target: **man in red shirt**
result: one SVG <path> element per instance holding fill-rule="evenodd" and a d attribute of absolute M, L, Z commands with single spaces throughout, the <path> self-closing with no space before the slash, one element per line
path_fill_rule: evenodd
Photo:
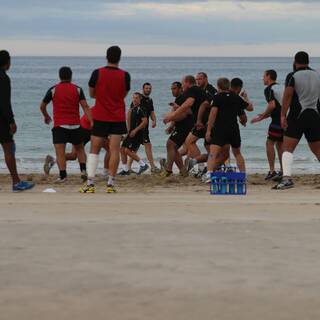
<path fill-rule="evenodd" d="M 52 120 L 47 111 L 47 106 L 51 101 L 53 105 L 53 118 L 54 126 L 52 130 L 53 139 L 53 143 L 55 147 L 57 162 L 60 171 L 60 175 L 56 182 L 61 183 L 65 182 L 67 177 L 66 168 L 66 155 L 65 151 L 66 147 L 66 143 L 71 143 L 77 151 L 77 156 L 79 160 L 81 173 L 83 178 L 86 177 L 86 157 L 83 144 L 82 133 L 80 126 L 80 120 L 79 103 L 91 123 L 93 122 L 90 109 L 87 103 L 82 89 L 71 82 L 72 78 L 72 70 L 68 67 L 62 67 L 59 71 L 59 75 L 61 82 L 49 89 L 40 106 L 40 109 L 44 117 L 44 121 L 46 124 L 50 124 Z"/>
<path fill-rule="evenodd" d="M 91 139 L 91 147 L 87 162 L 88 172 L 88 177 L 87 184 L 79 190 L 83 193 L 95 193 L 94 179 L 98 163 L 98 157 L 102 146 L 105 139 L 109 137 L 110 145 L 110 151 L 109 174 L 106 192 L 111 193 L 116 192 L 114 185 L 115 176 L 118 168 L 120 157 L 120 145 L 123 134 L 127 134 L 125 104 L 125 98 L 130 90 L 130 74 L 120 69 L 119 65 L 121 57 L 121 49 L 117 46 L 112 46 L 107 51 L 107 66 L 99 68 L 93 72 L 89 82 L 89 88 L 90 96 L 96 100 L 93 112 L 94 126 L 93 124 Z"/>

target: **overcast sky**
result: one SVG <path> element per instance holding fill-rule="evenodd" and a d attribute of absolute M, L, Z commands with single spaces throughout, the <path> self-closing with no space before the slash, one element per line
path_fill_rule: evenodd
<path fill-rule="evenodd" d="M 120 0 L 116 1 L 94 0 L 1 0 L 0 21 L 0 48 L 6 48 L 16 55 L 83 55 L 96 56 L 103 55 L 107 46 L 114 44 L 121 45 L 126 56 L 292 56 L 296 50 L 308 50 L 312 56 L 320 56 L 320 0 L 298 1 L 284 0 L 280 1 L 202 0 L 173 1 L 167 0 L 158 1 Z"/>

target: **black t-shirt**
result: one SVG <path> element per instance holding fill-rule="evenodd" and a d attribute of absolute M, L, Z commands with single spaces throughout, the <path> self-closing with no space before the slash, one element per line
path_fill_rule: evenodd
<path fill-rule="evenodd" d="M 151 114 L 154 110 L 154 107 L 152 98 L 142 95 L 141 100 L 141 107 L 144 111 L 144 112 L 148 118 L 149 119 L 151 115 Z"/>
<path fill-rule="evenodd" d="M 95 69 L 92 74 L 88 83 L 89 87 L 94 88 L 95 88 L 99 77 L 99 69 Z M 125 72 L 125 79 L 126 91 L 128 91 L 129 92 L 131 88 L 131 78 L 129 73 L 127 72 Z M 117 69 L 119 68 L 106 66 L 105 68 L 110 69 Z"/>
<path fill-rule="evenodd" d="M 185 102 L 188 98 L 192 98 L 195 99 L 195 100 L 191 108 L 194 120 L 196 122 L 197 120 L 199 109 L 202 103 L 207 100 L 209 103 L 208 98 L 204 90 L 197 86 L 194 86 L 190 88 L 183 94 L 185 98 Z"/>
<path fill-rule="evenodd" d="M 211 84 L 207 84 L 209 85 L 204 89 L 206 95 L 206 99 L 211 105 L 215 95 L 217 94 L 217 90 Z M 208 121 L 209 116 L 210 112 L 210 108 L 206 108 L 206 109 L 203 115 L 202 123 L 206 124 Z"/>
<path fill-rule="evenodd" d="M 216 128 L 228 129 L 233 128 L 238 126 L 237 118 L 241 110 L 245 110 L 249 104 L 245 101 L 238 95 L 232 92 L 221 92 L 216 94 L 212 102 L 212 106 L 219 109 L 218 111 L 214 126 Z"/>
<path fill-rule="evenodd" d="M 276 105 L 275 109 L 272 111 L 271 115 L 272 123 L 278 125 L 282 124 L 281 123 L 281 106 L 280 102 L 275 95 L 275 93 L 273 89 L 273 86 L 277 85 L 277 83 L 274 83 L 269 86 L 265 88 L 264 93 L 266 100 L 269 103 L 273 101 L 275 101 L 275 105 Z"/>
<path fill-rule="evenodd" d="M 135 129 L 142 123 L 142 119 L 146 117 L 146 115 L 142 108 L 140 106 L 136 107 L 133 106 L 131 109 L 130 126 L 130 132 Z M 137 134 L 141 134 L 143 131 L 144 130 L 139 130 L 141 131 Z"/>
<path fill-rule="evenodd" d="M 188 114 L 184 119 L 180 121 L 176 121 L 175 123 L 175 127 L 178 128 L 189 127 L 192 122 L 192 124 L 194 123 L 193 116 L 192 114 Z M 185 102 L 187 98 L 186 95 L 182 94 L 178 97 L 176 97 L 175 102 L 178 106 L 180 106 Z"/>
<path fill-rule="evenodd" d="M 11 84 L 9 76 L 6 73 L 3 69 L 0 69 L 0 122 L 8 125 L 14 122 L 14 117 L 11 104 Z"/>

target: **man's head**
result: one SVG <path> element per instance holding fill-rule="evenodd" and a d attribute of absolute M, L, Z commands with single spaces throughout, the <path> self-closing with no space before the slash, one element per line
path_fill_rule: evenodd
<path fill-rule="evenodd" d="M 241 91 L 243 87 L 243 81 L 239 78 L 235 78 L 231 80 L 231 89 L 234 93 L 239 94 L 240 94 Z"/>
<path fill-rule="evenodd" d="M 301 52 L 296 53 L 294 60 L 294 64 L 296 68 L 297 69 L 301 67 L 305 67 L 309 65 L 309 57 L 308 53 L 307 53 L 303 51 L 299 51 Z"/>
<path fill-rule="evenodd" d="M 198 86 L 203 89 L 205 89 L 207 87 L 208 83 L 208 78 L 207 74 L 203 72 L 199 72 L 196 77 L 196 81 L 197 85 Z"/>
<path fill-rule="evenodd" d="M 9 52 L 5 50 L 1 50 L 0 53 L 0 69 L 9 70 L 11 63 L 11 58 Z"/>
<path fill-rule="evenodd" d="M 148 95 L 149 97 L 152 91 L 152 86 L 151 84 L 147 82 L 148 83 L 144 83 L 143 86 L 143 95 L 148 97 Z"/>
<path fill-rule="evenodd" d="M 190 75 L 188 75 L 184 77 L 182 81 L 182 85 L 183 91 L 185 91 L 192 87 L 196 85 L 196 81 L 194 76 Z"/>
<path fill-rule="evenodd" d="M 119 46 L 112 46 L 107 49 L 106 57 L 108 62 L 108 63 L 118 65 L 121 59 L 121 50 Z"/>
<path fill-rule="evenodd" d="M 135 92 L 132 97 L 132 102 L 135 107 L 139 106 L 141 102 L 141 94 L 139 92 Z"/>
<path fill-rule="evenodd" d="M 65 67 L 61 67 L 59 71 L 59 77 L 61 81 L 66 82 L 70 82 L 72 79 L 72 71 L 70 67 L 64 66 Z"/>
<path fill-rule="evenodd" d="M 226 91 L 230 90 L 230 82 L 228 78 L 219 78 L 217 82 L 217 86 L 220 91 Z"/>
<path fill-rule="evenodd" d="M 171 86 L 171 90 L 173 97 L 179 97 L 182 93 L 182 86 L 181 82 L 175 81 L 177 82 L 173 82 Z"/>
<path fill-rule="evenodd" d="M 263 82 L 264 80 L 264 85 L 268 86 L 273 83 L 276 82 L 277 78 L 277 72 L 274 70 L 266 70 L 264 73 Z"/>

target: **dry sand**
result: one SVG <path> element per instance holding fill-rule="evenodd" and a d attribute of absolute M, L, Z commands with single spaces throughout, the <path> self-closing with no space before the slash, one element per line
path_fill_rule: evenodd
<path fill-rule="evenodd" d="M 144 176 L 139 179 L 119 180 L 119 193 L 115 195 L 103 194 L 103 182 L 98 183 L 98 194 L 78 195 L 78 177 L 72 177 L 66 186 L 57 187 L 58 194 L 42 194 L 41 190 L 52 186 L 49 179 L 39 176 L 30 177 L 39 183 L 30 193 L 10 194 L 7 176 L 0 176 L 0 185 L 4 188 L 0 193 L 0 319 L 41 320 L 79 319 L 142 320 L 210 320 L 265 320 L 299 320 L 320 319 L 320 176 L 305 176 L 298 179 L 296 189 L 280 192 L 270 190 L 270 185 L 266 186 L 261 176 L 250 176 L 249 194 L 245 197 L 215 197 L 208 195 L 207 188 L 191 178 L 184 180 L 176 177 L 164 180 L 156 177 Z"/>

